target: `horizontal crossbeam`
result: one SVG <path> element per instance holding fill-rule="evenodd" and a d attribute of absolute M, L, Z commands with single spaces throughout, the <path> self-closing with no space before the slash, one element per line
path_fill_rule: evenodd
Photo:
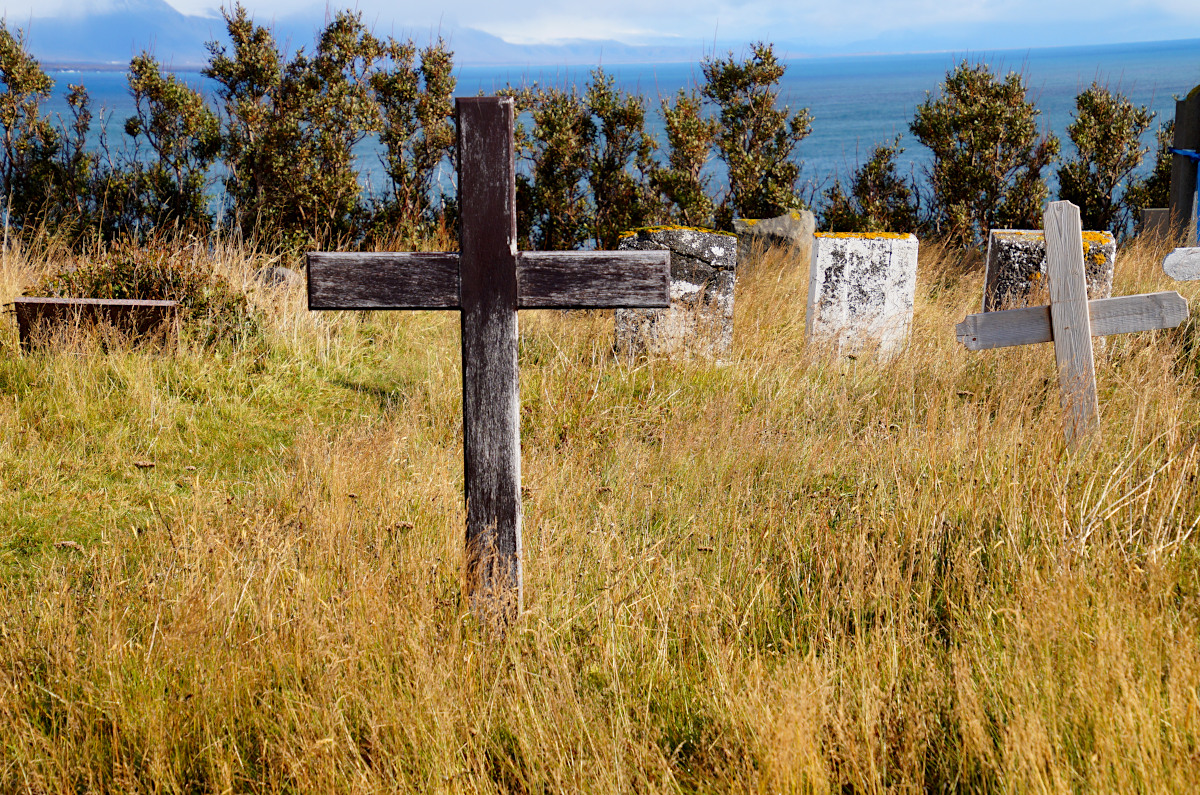
<path fill-rule="evenodd" d="M 520 252 L 517 257 L 518 307 L 572 309 L 603 308 L 664 308 L 669 306 L 669 251 L 624 251 L 618 252 L 556 251 L 552 252 Z M 359 253 L 315 252 L 308 254 L 309 308 L 315 310 L 382 309 L 459 309 L 459 254 L 450 253 Z"/>
<path fill-rule="evenodd" d="M 1088 306 L 1092 337 L 1176 327 L 1188 317 L 1188 302 L 1176 291 L 1090 300 Z M 964 321 L 956 326 L 958 341 L 972 351 L 1053 341 L 1049 306 L 1033 307 L 969 315 Z"/>

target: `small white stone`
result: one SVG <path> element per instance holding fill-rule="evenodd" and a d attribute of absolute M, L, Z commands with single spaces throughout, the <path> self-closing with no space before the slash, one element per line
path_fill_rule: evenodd
<path fill-rule="evenodd" d="M 1189 281 L 1200 280 L 1200 248 L 1177 248 L 1165 257 L 1163 264 L 1165 274 L 1178 281 Z"/>

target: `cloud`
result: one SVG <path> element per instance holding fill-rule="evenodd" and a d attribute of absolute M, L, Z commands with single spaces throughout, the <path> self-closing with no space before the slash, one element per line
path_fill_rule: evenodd
<path fill-rule="evenodd" d="M 259 19 L 324 18 L 327 8 L 352 7 L 362 12 L 365 20 L 381 32 L 404 32 L 439 27 L 449 30 L 459 25 L 479 29 L 513 42 L 536 43 L 578 39 L 614 39 L 632 43 L 659 41 L 704 42 L 766 39 L 833 46 L 890 37 L 917 40 L 953 34 L 967 46 L 985 46 L 995 30 L 1027 27 L 1031 42 L 1050 37 L 1069 44 L 1108 31 L 1108 42 L 1133 37 L 1183 38 L 1200 36 L 1200 4 L 1192 0 L 1069 0 L 1053 3 L 1036 0 L 849 0 L 838 2 L 803 0 L 611 0 L 604 3 L 564 3 L 560 0 L 517 0 L 503 5 L 492 0 L 444 0 L 440 3 L 411 0 L 349 0 L 343 3 L 321 0 L 242 0 Z M 3 5 L 11 24 L 31 17 L 50 17 L 129 4 L 164 1 L 185 14 L 212 16 L 221 5 L 220 0 L 14 0 Z"/>

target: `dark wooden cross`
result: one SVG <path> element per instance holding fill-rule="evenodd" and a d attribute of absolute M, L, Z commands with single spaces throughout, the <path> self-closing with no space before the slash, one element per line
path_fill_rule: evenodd
<path fill-rule="evenodd" d="M 1088 300 L 1079 207 L 1067 201 L 1049 202 L 1044 214 L 1049 305 L 969 315 L 957 328 L 957 339 L 971 350 L 1050 342 L 1054 342 L 1064 414 L 1064 430 L 1069 446 L 1077 446 L 1098 426 L 1099 412 L 1091 337 L 1176 327 L 1188 317 L 1188 303 L 1176 291 Z"/>
<path fill-rule="evenodd" d="M 309 253 L 309 309 L 459 309 L 461 317 L 466 514 L 466 583 L 474 609 L 504 622 L 522 610 L 521 518 L 517 309 L 531 308 L 660 308 L 669 306 L 669 251 L 628 251 L 517 252 L 513 105 L 511 98 L 481 97 L 456 99 L 461 253 Z"/>

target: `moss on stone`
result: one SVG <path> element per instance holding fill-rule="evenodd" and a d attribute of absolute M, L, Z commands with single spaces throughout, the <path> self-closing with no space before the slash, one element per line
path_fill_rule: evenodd
<path fill-rule="evenodd" d="M 911 235 L 907 233 L 875 232 L 816 232 L 815 237 L 832 238 L 884 239 L 907 239 Z"/>
<path fill-rule="evenodd" d="M 737 238 L 735 234 L 728 232 L 706 228 L 677 225 L 660 225 L 637 228 L 623 232 L 618 236 L 624 238 L 634 236 L 643 233 L 652 233 L 666 231 L 691 231 L 708 234 L 713 234 Z"/>

